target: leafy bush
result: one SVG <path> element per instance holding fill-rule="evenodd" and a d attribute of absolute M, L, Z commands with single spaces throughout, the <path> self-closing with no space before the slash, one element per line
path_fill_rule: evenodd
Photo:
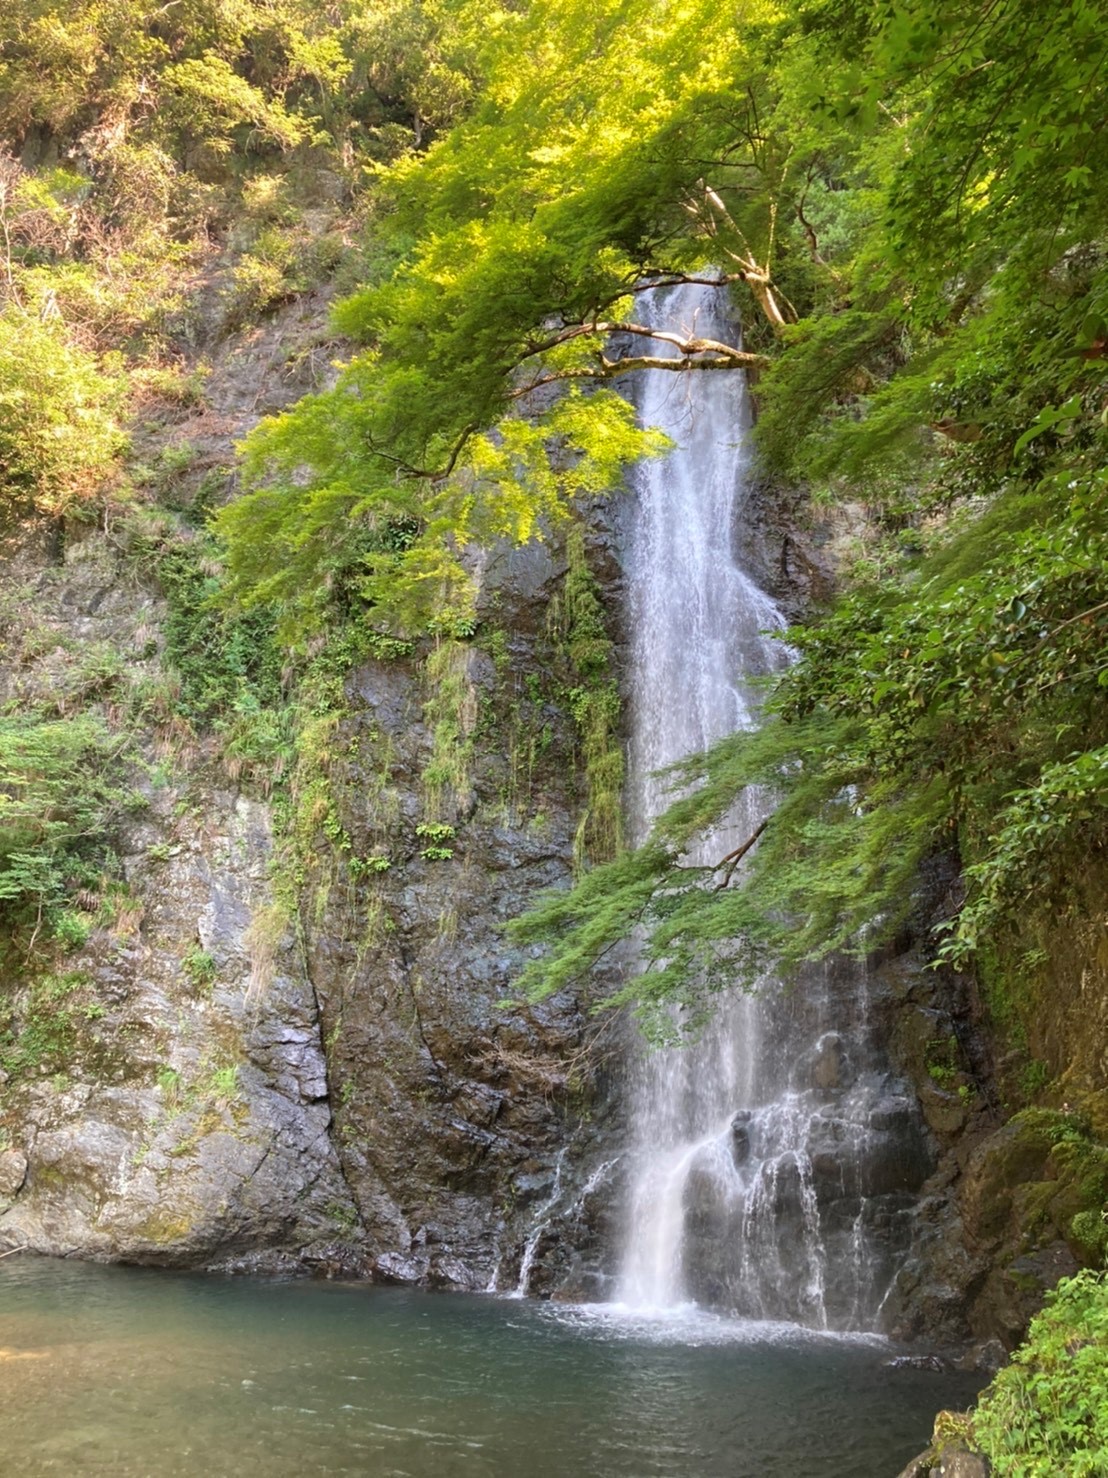
<path fill-rule="evenodd" d="M 181 962 L 183 971 L 197 991 L 209 993 L 215 981 L 217 970 L 216 962 L 213 956 L 199 945 L 195 943 L 184 956 Z"/>
<path fill-rule="evenodd" d="M 291 752 L 288 714 L 282 682 L 282 653 L 273 638 L 271 614 L 263 608 L 240 614 L 219 608 L 220 575 L 211 544 L 202 538 L 170 538 L 156 551 L 157 571 L 169 607 L 165 628 L 165 658 L 179 680 L 171 706 L 195 728 L 213 730 L 219 737 L 222 756 L 231 778 L 256 778 L 268 786 L 281 777 Z"/>
<path fill-rule="evenodd" d="M 226 295 L 226 320 L 229 326 L 244 324 L 294 297 L 308 285 L 302 273 L 301 247 L 294 233 L 276 226 L 269 226 L 261 231 L 250 250 L 233 269 L 231 286 Z"/>
<path fill-rule="evenodd" d="M 115 418 L 122 391 L 121 377 L 104 372 L 94 356 L 67 341 L 64 331 L 54 322 L 41 322 L 10 306 L 0 314 L 0 507 L 31 508 L 55 514 L 94 492 L 112 468 L 126 440 Z"/>
<path fill-rule="evenodd" d="M 1031 1323 L 1028 1338 L 982 1396 L 973 1420 L 974 1438 L 1001 1478 L 1096 1478 L 1108 1471 L 1108 1286 L 1103 1275 L 1087 1272 L 1061 1282 L 1049 1296 L 1045 1310 Z"/>
<path fill-rule="evenodd" d="M 92 919 L 87 915 L 72 909 L 62 909 L 58 914 L 54 922 L 52 933 L 54 939 L 66 950 L 73 950 L 81 948 L 87 940 L 92 928 Z"/>
<path fill-rule="evenodd" d="M 82 714 L 62 723 L 0 718 L 0 916 L 13 923 L 41 916 L 62 904 L 69 886 L 102 855 L 121 795 L 114 782 L 121 744 L 95 715 Z M 60 921 L 63 939 L 74 933 L 63 917 Z"/>

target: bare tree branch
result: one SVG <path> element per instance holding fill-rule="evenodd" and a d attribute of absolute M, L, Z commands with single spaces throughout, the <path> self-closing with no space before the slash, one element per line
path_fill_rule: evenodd
<path fill-rule="evenodd" d="M 715 864 L 711 871 L 717 871 L 726 865 L 726 872 L 714 891 L 721 891 L 727 887 L 739 863 L 755 844 L 765 831 L 769 823 L 769 818 L 765 818 L 747 840 Z"/>
<path fill-rule="evenodd" d="M 770 361 L 764 356 L 734 350 L 726 355 L 709 355 L 696 351 L 696 357 L 625 356 L 612 360 L 601 356 L 595 365 L 573 367 L 544 374 L 510 392 L 510 399 L 518 400 L 548 385 L 576 379 L 599 381 L 611 379 L 639 370 L 660 370 L 680 372 L 764 367 Z"/>
<path fill-rule="evenodd" d="M 786 324 L 797 321 L 796 311 L 772 281 L 768 265 L 760 266 L 743 232 L 717 191 L 702 179 L 696 187 L 702 192 L 703 201 L 691 196 L 686 202 L 686 209 L 700 221 L 706 233 L 714 239 L 719 239 L 721 224 L 738 240 L 741 250 L 736 251 L 720 243 L 722 251 L 740 268 L 736 276 L 748 285 L 766 318 L 778 334 Z"/>

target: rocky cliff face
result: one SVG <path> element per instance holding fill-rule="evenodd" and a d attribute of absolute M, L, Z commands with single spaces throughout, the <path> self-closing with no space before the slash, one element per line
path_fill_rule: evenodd
<path fill-rule="evenodd" d="M 322 1269 L 460 1287 L 514 1286 L 535 1207 L 548 1200 L 568 1144 L 587 1158 L 605 1112 L 591 1030 L 577 1001 L 565 995 L 536 1012 L 503 1006 L 518 960 L 498 933 L 538 889 L 570 881 L 583 800 L 574 728 L 563 691 L 573 680 L 548 619 L 566 572 L 555 545 L 484 559 L 482 640 L 466 645 L 448 679 L 458 696 L 446 783 L 439 783 L 441 696 L 419 661 L 372 662 L 348 674 L 342 716 L 322 753 L 350 856 L 320 829 L 305 878 L 301 927 L 287 928 L 273 905 L 274 823 L 265 783 L 240 777 L 224 746 L 176 718 L 165 654 L 167 608 L 154 565 L 133 547 L 133 519 L 117 510 L 99 526 L 11 527 L 1 553 L 6 601 L 0 696 L 14 711 L 61 717 L 92 712 L 105 721 L 125 753 L 124 803 L 102 896 L 85 899 L 88 938 L 69 940 L 31 969 L 16 949 L 4 961 L 0 1048 L 0 1240 L 48 1253 L 181 1266 Z M 297 302 L 264 325 L 222 337 L 217 270 L 197 284 L 197 341 L 181 350 L 213 362 L 203 401 L 137 433 L 138 450 L 156 467 L 187 466 L 168 495 L 184 511 L 233 460 L 232 439 L 303 391 L 324 334 L 325 293 Z"/>
<path fill-rule="evenodd" d="M 27 974 L 17 957 L 6 962 L 4 989 L 9 1004 L 0 1103 L 4 1147 L 0 1183 L 0 1233 L 6 1242 L 56 1254 L 184 1265 L 278 1265 L 297 1249 L 315 1258 L 345 1224 L 351 1202 L 329 1134 L 331 1117 L 316 998 L 294 951 L 284 949 L 264 989 L 259 988 L 249 942 L 252 916 L 266 902 L 270 823 L 265 804 L 228 786 L 201 758 L 176 755 L 169 735 L 152 730 L 138 735 L 126 815 L 118 829 L 118 906 L 104 908 L 87 941 L 55 961 L 52 970 Z M 126 687 L 154 668 L 160 605 L 101 531 L 78 531 L 60 549 L 37 539 L 10 541 L 4 583 L 20 593 L 6 627 L 5 698 L 29 706 L 77 704 L 75 667 L 84 653 L 117 654 L 99 693 L 80 698 L 124 711 Z"/>
<path fill-rule="evenodd" d="M 344 716 L 328 737 L 325 762 L 349 854 L 320 839 L 305 887 L 302 936 L 265 940 L 257 927 L 271 901 L 272 822 L 263 795 L 232 785 L 199 745 L 178 744 L 156 725 L 140 736 L 133 800 L 118 842 L 128 901 L 42 981 L 14 979 L 13 1041 L 44 1040 L 15 1061 L 1 1087 L 0 1227 L 6 1242 L 69 1255 L 208 1267 L 305 1267 L 462 1288 L 516 1287 L 561 1298 L 602 1295 L 618 1263 L 621 1128 L 613 1053 L 568 994 L 535 1011 L 503 1006 L 520 962 L 499 931 L 540 889 L 569 883 L 583 798 L 564 690 L 570 680 L 549 619 L 565 574 L 556 547 L 540 546 L 487 561 L 481 637 L 458 648 L 453 745 L 465 754 L 449 785 L 433 790 L 439 713 L 423 667 L 408 660 L 361 665 L 346 680 Z M 934 1338 L 1014 1338 L 1041 1285 L 1073 1262 L 1065 1246 L 1045 1245 L 1008 1272 L 996 1265 L 1015 1234 L 995 1210 L 1032 1153 L 1017 1131 L 1002 1131 L 990 1060 L 968 982 L 926 971 L 908 939 L 875 969 L 866 988 L 872 1038 L 914 1086 L 920 1107 L 909 1163 L 884 1163 L 881 1191 L 913 1247 L 886 1311 L 898 1332 Z M 160 596 L 102 530 L 72 530 L 64 543 L 15 539 L 8 550 L 9 584 L 22 594 L 10 612 L 4 697 L 25 704 L 66 701 L 74 653 L 115 650 L 125 665 L 94 700 L 121 709 L 125 685 L 159 669 Z M 742 528 L 788 599 L 774 541 L 791 541 L 795 609 L 808 599 L 834 529 L 812 539 L 755 501 Z M 592 561 L 614 610 L 620 569 L 604 536 L 593 536 Z M 930 886 L 933 911 L 956 878 L 940 872 Z"/>
<path fill-rule="evenodd" d="M 357 1221 L 330 1134 L 332 1119 L 317 1000 L 291 938 L 261 961 L 251 925 L 270 901 L 271 817 L 260 790 L 240 787 L 214 758 L 211 740 L 182 722 L 173 705 L 178 683 L 165 661 L 167 607 L 149 550 L 175 519 L 183 542 L 194 537 L 207 495 L 226 484 L 235 440 L 258 419 L 310 389 L 328 295 L 311 292 L 264 324 L 228 334 L 223 291 L 230 263 L 214 252 L 173 329 L 182 385 L 207 376 L 205 393 L 139 403 L 146 419 L 135 425 L 128 483 L 92 520 L 20 525 L 9 511 L 0 549 L 0 701 L 9 713 L 64 723 L 92 715 L 106 726 L 122 765 L 113 850 L 99 885 L 83 889 L 79 933 L 27 959 L 25 935 L 0 960 L 0 1240 L 54 1254 L 176 1265 L 274 1267 L 322 1260 Z"/>
<path fill-rule="evenodd" d="M 306 960 L 321 1006 L 337 1122 L 335 1144 L 366 1235 L 368 1265 L 376 1277 L 467 1288 L 514 1287 L 535 1208 L 550 1200 L 564 1158 L 587 1160 L 603 1130 L 605 1092 L 588 1022 L 577 1000 L 566 992 L 535 1011 L 506 1006 L 521 959 L 500 932 L 542 889 L 569 884 L 582 800 L 572 721 L 557 696 L 559 657 L 547 623 L 565 571 L 554 549 L 539 546 L 493 558 L 483 571 L 483 636 L 459 652 L 455 672 L 458 733 L 453 745 L 466 757 L 448 792 L 431 799 L 436 744 L 425 678 L 408 664 L 376 664 L 355 670 L 348 683 L 349 712 L 335 734 L 334 749 L 346 757 L 334 778 L 342 823 L 356 854 L 379 856 L 388 868 L 362 879 L 314 877 L 319 904 L 308 930 Z"/>
<path fill-rule="evenodd" d="M 921 881 L 918 910 L 899 950 L 877 964 L 874 1004 L 894 1061 L 913 1083 L 928 1134 L 932 1169 L 915 1202 L 911 1245 L 889 1301 L 890 1328 L 900 1335 L 955 1344 L 970 1340 L 970 1357 L 990 1369 L 1019 1341 L 1050 1287 L 1082 1266 L 1100 1266 L 1103 1256 L 1103 1208 L 1108 1192 L 1105 1103 L 1099 1070 L 1105 1045 L 1097 1014 L 1098 905 L 1079 883 L 1071 912 L 1059 911 L 1050 948 L 1037 951 L 1029 974 L 1020 974 L 1021 953 L 1013 949 L 1002 963 L 1006 989 L 985 977 L 985 996 L 976 977 L 930 968 L 916 945 L 960 900 L 961 883 L 954 860 L 938 858 Z M 1012 1013 L 1017 989 L 1040 1002 L 1029 1032 Z"/>

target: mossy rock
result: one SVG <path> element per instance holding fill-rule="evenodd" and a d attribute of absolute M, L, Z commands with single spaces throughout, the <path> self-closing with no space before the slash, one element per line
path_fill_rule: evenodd
<path fill-rule="evenodd" d="M 1102 1206 L 1086 1208 L 1074 1215 L 1069 1224 L 1069 1242 L 1081 1259 L 1090 1267 L 1103 1265 L 1108 1255 L 1108 1208 Z"/>
<path fill-rule="evenodd" d="M 1077 1111 L 1088 1119 L 1092 1132 L 1099 1140 L 1108 1141 L 1108 1090 L 1076 1095 Z"/>
<path fill-rule="evenodd" d="M 996 1241 L 1002 1237 L 1012 1218 L 1014 1192 L 1030 1183 L 1044 1180 L 1043 1170 L 1052 1145 L 1044 1126 L 1023 1124 L 1013 1120 L 992 1136 L 978 1149 L 967 1168 L 962 1200 L 967 1225 L 975 1237 L 982 1241 Z"/>
<path fill-rule="evenodd" d="M 181 1212 L 174 1212 L 167 1208 L 161 1208 L 150 1215 L 137 1229 L 137 1236 L 152 1244 L 159 1246 L 174 1246 L 187 1244 L 192 1236 L 195 1224 L 195 1216 Z"/>
<path fill-rule="evenodd" d="M 1043 1240 L 1053 1240 L 1054 1228 L 1058 1225 L 1053 1206 L 1059 1194 L 1058 1182 L 1049 1180 L 1037 1180 L 1017 1189 L 1012 1196 L 1012 1206 L 1016 1220 L 1021 1230 L 1023 1242 L 1028 1250 L 1038 1245 Z"/>
<path fill-rule="evenodd" d="M 1008 1243 L 1025 1254 L 1063 1240 L 1080 1264 L 1098 1260 L 1102 1241 L 1097 1222 L 1108 1199 L 1108 1148 L 1093 1136 L 1090 1118 L 1084 1113 L 1038 1108 L 1023 1111 L 981 1146 L 967 1170 L 963 1198 L 967 1223 L 975 1237 L 986 1243 Z"/>

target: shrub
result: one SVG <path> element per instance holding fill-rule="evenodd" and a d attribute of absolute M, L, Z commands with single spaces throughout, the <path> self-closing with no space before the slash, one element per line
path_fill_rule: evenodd
<path fill-rule="evenodd" d="M 51 322 L 41 322 L 10 307 L 0 315 L 0 506 L 29 507 L 56 514 L 94 491 L 110 471 L 126 440 L 113 416 L 122 391 L 122 379 L 104 373 L 94 356 L 67 342 L 63 330 Z"/>
<path fill-rule="evenodd" d="M 61 723 L 0 718 L 0 914 L 14 920 L 53 911 L 65 898 L 68 885 L 83 863 L 105 848 L 109 825 L 121 797 L 113 782 L 118 746 L 101 721 L 90 715 L 82 715 Z M 63 943 L 70 927 L 60 920 Z"/>
<path fill-rule="evenodd" d="M 1027 1339 L 981 1398 L 974 1421 L 975 1440 L 1002 1478 L 1053 1478 L 1064 1473 L 1070 1478 L 1093 1478 L 1108 1471 L 1108 1286 L 1103 1275 L 1086 1272 L 1062 1281 L 1048 1298 L 1046 1309 L 1032 1322 Z"/>
<path fill-rule="evenodd" d="M 216 962 L 213 956 L 199 945 L 194 944 L 182 959 L 181 964 L 184 972 L 196 990 L 205 993 L 210 993 L 215 981 L 217 970 Z"/>

